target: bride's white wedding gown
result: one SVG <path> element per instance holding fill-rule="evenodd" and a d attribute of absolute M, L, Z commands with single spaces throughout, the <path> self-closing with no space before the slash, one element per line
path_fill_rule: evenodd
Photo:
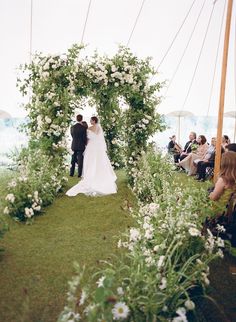
<path fill-rule="evenodd" d="M 84 153 L 83 172 L 81 181 L 66 192 L 66 195 L 71 196 L 75 196 L 80 193 L 90 196 L 100 196 L 104 195 L 113 194 L 117 192 L 117 187 L 115 182 L 117 178 L 115 173 L 112 167 L 106 151 L 106 145 L 103 132 L 101 126 L 97 124 L 96 127 L 96 131 L 87 130 L 87 134 L 88 142 Z"/>

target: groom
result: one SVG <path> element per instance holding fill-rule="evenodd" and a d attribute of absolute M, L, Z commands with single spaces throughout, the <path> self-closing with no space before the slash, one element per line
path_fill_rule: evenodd
<path fill-rule="evenodd" d="M 82 173 L 83 165 L 83 152 L 84 152 L 87 141 L 87 136 L 86 127 L 82 124 L 83 116 L 79 114 L 79 115 L 76 116 L 77 123 L 71 127 L 72 144 L 71 147 L 73 153 L 71 161 L 70 176 L 73 176 L 75 171 L 75 163 L 78 163 L 78 177 L 81 177 Z"/>

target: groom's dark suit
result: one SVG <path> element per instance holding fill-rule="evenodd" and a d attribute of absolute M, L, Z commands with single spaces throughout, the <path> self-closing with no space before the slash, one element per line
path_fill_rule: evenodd
<path fill-rule="evenodd" d="M 78 177 L 81 177 L 82 173 L 83 165 L 83 152 L 84 152 L 87 141 L 87 132 L 85 126 L 84 127 L 81 123 L 77 123 L 71 127 L 72 144 L 71 148 L 73 152 L 74 152 L 72 156 L 70 172 L 70 176 L 74 176 L 75 166 L 76 161 L 78 164 Z"/>

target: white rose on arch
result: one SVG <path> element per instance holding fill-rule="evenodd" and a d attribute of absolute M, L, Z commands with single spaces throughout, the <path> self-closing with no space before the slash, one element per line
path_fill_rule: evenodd
<path fill-rule="evenodd" d="M 50 119 L 47 115 L 45 118 L 46 123 L 51 124 L 52 122 L 51 117 Z"/>

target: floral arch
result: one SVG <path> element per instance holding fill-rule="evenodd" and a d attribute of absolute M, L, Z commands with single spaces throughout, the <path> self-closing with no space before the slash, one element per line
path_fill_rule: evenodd
<path fill-rule="evenodd" d="M 96 54 L 91 58 L 85 57 L 81 59 L 82 46 L 75 45 L 64 55 L 53 55 L 45 56 L 37 54 L 31 64 L 20 67 L 23 75 L 18 81 L 18 87 L 23 95 L 31 94 L 31 101 L 25 106 L 28 113 L 29 120 L 26 126 L 29 137 L 29 148 L 23 151 L 20 157 L 23 174 L 20 183 L 31 180 L 31 190 L 26 188 L 28 196 L 34 196 L 35 190 L 41 197 L 34 198 L 29 202 L 23 202 L 20 210 L 13 209 L 12 202 L 6 211 L 21 219 L 31 216 L 30 212 L 27 216 L 25 209 L 32 209 L 35 215 L 34 208 L 41 208 L 40 203 L 44 205 L 50 203 L 53 197 L 65 182 L 65 157 L 68 153 L 66 145 L 65 134 L 71 124 L 75 108 L 82 107 L 84 98 L 89 98 L 92 104 L 96 105 L 98 115 L 105 134 L 110 158 L 116 168 L 126 165 L 129 181 L 132 185 L 132 175 L 135 164 L 141 153 L 146 150 L 148 138 L 158 130 L 163 130 L 163 122 L 155 110 L 160 100 L 155 94 L 161 87 L 160 82 L 150 86 L 148 80 L 155 73 L 150 64 L 150 58 L 140 60 L 124 47 L 120 47 L 116 55 L 111 58 L 104 56 L 100 57 Z M 54 188 L 51 199 L 44 196 L 45 185 L 53 183 Z M 119 102 L 120 97 L 124 99 L 129 107 L 125 112 L 120 109 Z M 53 179 L 45 174 L 51 167 L 53 171 Z M 30 205 L 34 201 L 35 207 Z M 25 195 L 22 199 L 28 199 Z"/>

